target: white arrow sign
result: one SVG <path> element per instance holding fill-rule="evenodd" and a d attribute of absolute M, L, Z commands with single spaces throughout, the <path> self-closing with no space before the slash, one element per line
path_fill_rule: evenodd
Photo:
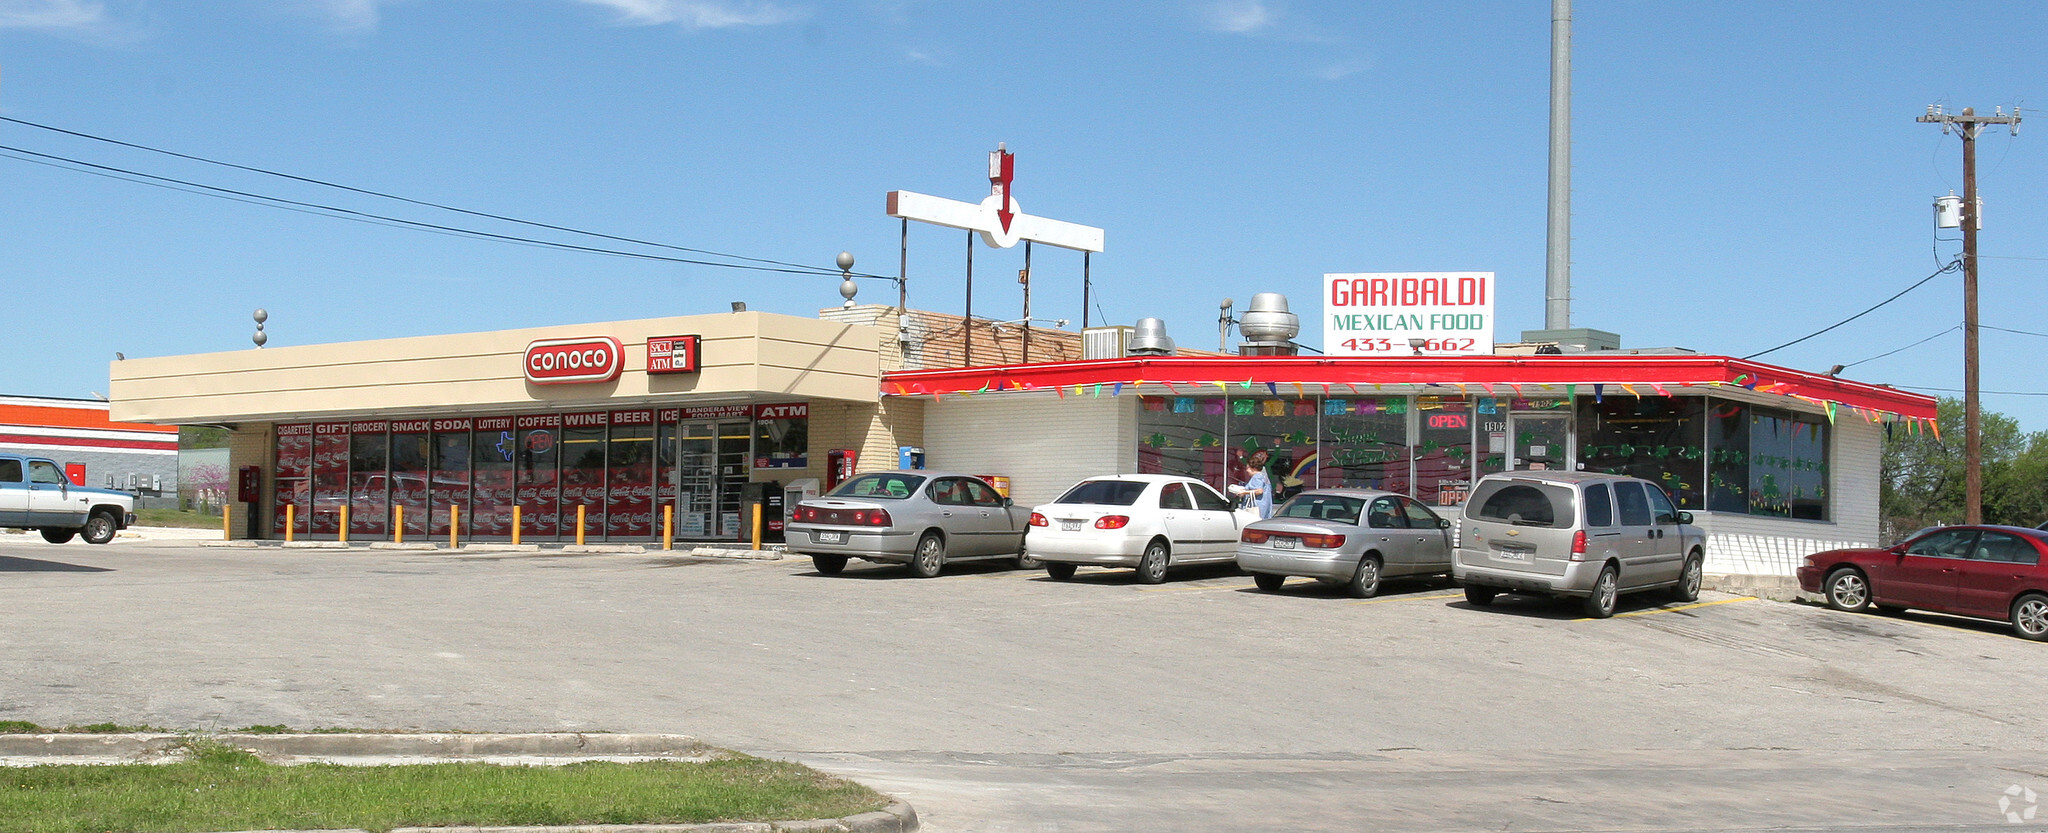
<path fill-rule="evenodd" d="M 1021 240 L 1086 252 L 1103 252 L 1103 229 L 1024 214 L 1014 196 L 1008 200 L 1013 216 L 1006 232 L 997 214 L 1004 195 L 993 194 L 980 203 L 971 203 L 905 191 L 889 191 L 887 197 L 887 216 L 979 232 L 987 246 L 1008 249 Z"/>

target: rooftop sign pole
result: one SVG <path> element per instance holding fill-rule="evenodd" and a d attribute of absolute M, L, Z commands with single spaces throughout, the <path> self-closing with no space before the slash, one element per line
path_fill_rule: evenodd
<path fill-rule="evenodd" d="M 905 220 L 904 257 L 907 263 L 907 220 L 966 230 L 978 235 L 985 244 L 994 248 L 1011 248 L 1022 240 L 1084 252 L 1084 296 L 1088 255 L 1105 250 L 1103 229 L 1026 214 L 1014 196 L 1015 157 L 1001 144 L 989 156 L 990 195 L 977 204 L 905 191 L 890 191 L 887 195 L 887 216 Z M 971 365 L 971 338 L 965 340 L 969 351 L 962 361 Z M 967 310 L 971 326 L 971 283 Z"/>

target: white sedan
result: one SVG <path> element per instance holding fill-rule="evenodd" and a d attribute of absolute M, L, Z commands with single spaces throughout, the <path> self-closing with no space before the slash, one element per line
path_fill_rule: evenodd
<path fill-rule="evenodd" d="M 1044 562 L 1051 578 L 1069 579 L 1080 565 L 1135 567 L 1141 583 L 1154 584 L 1163 581 L 1169 566 L 1234 561 L 1240 526 L 1229 501 L 1200 479 L 1169 475 L 1126 474 L 1090 478 L 1075 485 L 1055 502 L 1033 508 L 1025 541 L 1027 556 Z"/>

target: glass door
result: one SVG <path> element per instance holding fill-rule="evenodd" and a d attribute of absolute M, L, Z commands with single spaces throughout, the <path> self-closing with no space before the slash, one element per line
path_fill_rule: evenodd
<path fill-rule="evenodd" d="M 742 515 L 743 488 L 750 478 L 752 461 L 751 456 L 752 426 L 746 421 L 721 423 L 717 425 L 717 467 L 718 473 L 717 510 L 720 521 L 718 537 L 730 539 L 744 539 L 751 533 L 750 520 Z"/>
<path fill-rule="evenodd" d="M 1569 415 L 1556 413 L 1536 414 L 1515 413 L 1510 416 L 1509 425 L 1510 448 L 1508 461 L 1512 470 L 1567 470 L 1571 469 L 1569 451 Z"/>
<path fill-rule="evenodd" d="M 673 474 L 676 492 L 675 535 L 680 538 L 702 539 L 716 537 L 718 517 L 716 510 L 718 471 L 715 458 L 719 432 L 716 423 L 685 423 L 679 426 L 677 452 Z"/>

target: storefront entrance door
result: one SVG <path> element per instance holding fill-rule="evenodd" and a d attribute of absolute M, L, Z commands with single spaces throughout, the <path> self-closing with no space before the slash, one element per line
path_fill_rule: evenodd
<path fill-rule="evenodd" d="M 676 470 L 677 485 L 676 538 L 733 539 L 742 535 L 741 502 L 742 486 L 749 478 L 751 430 L 748 421 L 732 422 L 685 422 L 680 426 L 679 447 Z"/>
<path fill-rule="evenodd" d="M 1569 451 L 1569 417 L 1564 414 L 1517 414 L 1510 415 L 1509 431 L 1511 442 L 1509 450 L 1510 468 L 1514 470 L 1565 470 L 1570 468 Z"/>

